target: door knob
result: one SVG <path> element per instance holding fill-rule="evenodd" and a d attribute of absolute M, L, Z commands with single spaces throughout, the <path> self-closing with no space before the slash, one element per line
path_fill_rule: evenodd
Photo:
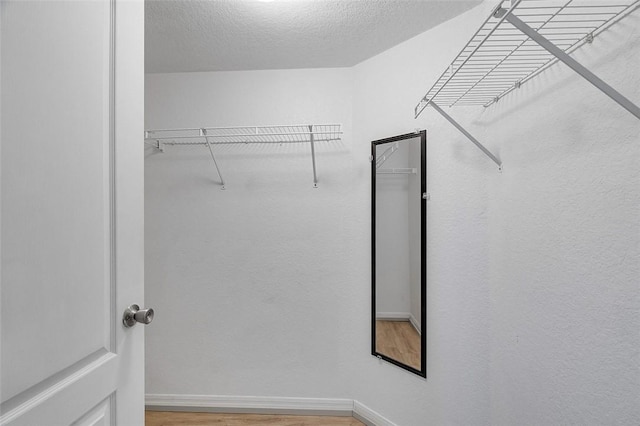
<path fill-rule="evenodd" d="M 151 323 L 154 317 L 154 309 L 141 309 L 137 304 L 133 304 L 126 309 L 123 316 L 123 323 L 126 328 L 134 326 L 138 322 L 143 324 L 147 324 Z"/>

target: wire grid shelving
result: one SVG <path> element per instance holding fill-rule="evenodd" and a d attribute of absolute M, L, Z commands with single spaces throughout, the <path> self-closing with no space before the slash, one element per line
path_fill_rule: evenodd
<path fill-rule="evenodd" d="M 341 124 L 321 124 L 319 125 L 284 125 L 262 126 L 216 127 L 161 129 L 151 129 L 145 131 L 145 142 L 158 148 L 164 145 L 204 145 L 261 143 L 262 144 L 274 143 L 278 144 L 319 142 L 339 141 L 342 137 Z"/>
<path fill-rule="evenodd" d="M 301 144 L 308 143 L 310 147 L 314 189 L 318 184 L 316 163 L 315 143 L 322 142 L 341 141 L 343 132 L 340 124 L 324 124 L 316 125 L 310 124 L 308 125 L 282 125 L 260 126 L 218 127 L 186 128 L 160 129 L 150 129 L 145 131 L 144 138 L 144 143 L 162 151 L 164 145 L 202 145 L 207 147 L 224 191 L 225 188 L 225 180 L 212 146 L 217 145 L 248 144 Z"/>
<path fill-rule="evenodd" d="M 492 13 L 484 22 L 446 70 L 442 74 L 414 109 L 416 119 L 430 102 L 445 106 L 489 106 L 519 87 L 556 62 L 558 58 L 509 22 L 508 15 L 516 15 L 522 21 L 567 54 L 586 43 L 591 43 L 596 36 L 640 6 L 640 0 L 512 0 L 505 14 Z M 502 6 L 502 1 L 495 10 Z"/>

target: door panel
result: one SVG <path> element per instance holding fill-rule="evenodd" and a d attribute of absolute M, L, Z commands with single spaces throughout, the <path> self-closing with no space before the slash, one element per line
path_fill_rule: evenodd
<path fill-rule="evenodd" d="M 9 52 L 3 50 L 3 91 L 7 88 L 3 125 L 2 204 L 2 295 L 2 402 L 14 397 L 63 370 L 82 365 L 84 360 L 99 351 L 110 351 L 112 323 L 109 319 L 111 286 L 110 278 L 109 133 L 109 53 L 110 5 L 102 2 L 62 3 L 54 2 L 34 3 L 25 5 L 7 4 L 2 11 L 9 19 L 3 23 L 3 40 L 5 28 L 9 37 L 21 40 L 19 46 L 8 40 Z M 55 29 L 55 37 L 33 37 L 28 34 L 49 33 L 48 28 Z M 83 34 L 85 42 L 77 43 L 77 34 Z M 25 283 L 31 283 L 32 291 L 25 291 Z M 38 315 L 24 315 L 26 309 Z"/>
<path fill-rule="evenodd" d="M 128 262 L 143 263 L 142 228 L 142 149 L 134 149 L 142 132 L 143 43 L 142 2 L 105 1 L 3 1 L 0 6 L 1 20 L 1 198 L 2 276 L 0 374 L 0 424 L 24 425 L 114 424 L 122 411 L 129 416 L 128 424 L 142 424 L 143 327 L 124 330 L 119 317 L 130 303 L 142 303 L 143 276 L 140 268 L 120 267 L 119 262 L 125 255 Z M 126 80 L 129 92 L 122 91 L 115 83 Z M 120 394 L 134 396 L 120 401 Z M 121 233 L 120 222 L 129 229 Z M 128 117 L 119 125 L 118 117 Z"/>
<path fill-rule="evenodd" d="M 113 407 L 113 396 L 106 399 L 80 419 L 72 424 L 72 426 L 107 426 L 111 424 L 111 414 Z"/>

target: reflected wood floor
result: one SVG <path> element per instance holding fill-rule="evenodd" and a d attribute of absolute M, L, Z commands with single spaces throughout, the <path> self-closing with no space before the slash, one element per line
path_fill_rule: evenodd
<path fill-rule="evenodd" d="M 145 411 L 145 426 L 237 426 L 260 425 L 283 426 L 363 426 L 364 424 L 352 417 L 308 416 L 278 415 L 236 414 L 212 413 L 178 412 Z"/>
<path fill-rule="evenodd" d="M 419 370 L 421 369 L 421 338 L 417 331 L 409 321 L 400 321 L 376 320 L 376 351 L 402 363 Z"/>

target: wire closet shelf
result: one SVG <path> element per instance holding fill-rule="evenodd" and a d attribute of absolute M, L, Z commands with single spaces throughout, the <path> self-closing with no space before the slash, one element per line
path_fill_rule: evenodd
<path fill-rule="evenodd" d="M 314 188 L 317 188 L 317 176 L 315 143 L 322 142 L 340 141 L 343 133 L 340 124 L 299 125 L 244 126 L 232 127 L 212 127 L 190 128 L 156 129 L 145 130 L 144 138 L 145 144 L 162 151 L 164 145 L 202 145 L 207 147 L 223 189 L 225 189 L 225 181 L 213 149 L 213 145 L 256 144 L 310 144 L 310 149 Z"/>
<path fill-rule="evenodd" d="M 559 60 L 559 58 L 512 23 L 520 20 L 567 55 L 586 43 L 591 43 L 596 36 L 640 6 L 640 0 L 516 0 L 503 7 L 501 2 L 475 33 L 469 41 L 416 106 L 414 110 L 416 119 L 431 102 L 441 106 L 489 106 L 519 87 Z"/>
<path fill-rule="evenodd" d="M 318 125 L 282 125 L 260 126 L 218 127 L 161 129 L 145 130 L 145 142 L 158 148 L 162 145 L 202 145 L 264 143 L 275 143 L 279 144 L 292 143 L 328 142 L 341 140 L 342 133 L 340 124 L 322 124 Z"/>

